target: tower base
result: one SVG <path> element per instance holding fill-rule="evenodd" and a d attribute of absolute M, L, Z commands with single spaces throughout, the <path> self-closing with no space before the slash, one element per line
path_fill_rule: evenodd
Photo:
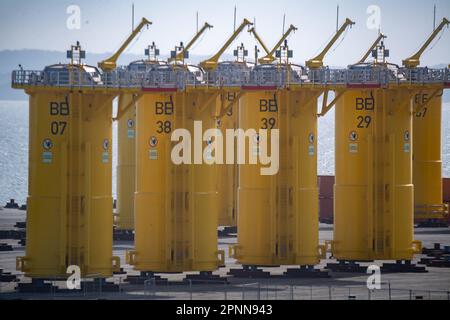
<path fill-rule="evenodd" d="M 381 272 L 384 273 L 426 273 L 428 272 L 425 267 L 418 266 L 414 264 L 410 263 L 412 262 L 408 260 L 406 261 L 397 261 L 394 263 L 384 263 L 381 268 Z"/>
<path fill-rule="evenodd" d="M 32 279 L 32 283 L 19 283 L 17 286 L 16 290 L 20 293 L 51 293 L 56 292 L 58 288 L 50 283 L 48 283 L 43 279 Z"/>
<path fill-rule="evenodd" d="M 152 272 L 141 272 L 140 275 L 128 275 L 126 279 L 124 281 L 132 285 L 143 285 L 146 283 L 150 283 L 158 285 L 167 285 L 168 281 L 168 280 L 156 275 Z"/>
<path fill-rule="evenodd" d="M 272 277 L 270 272 L 264 271 L 258 268 L 258 266 L 251 266 L 245 265 L 240 269 L 232 269 L 231 268 L 227 275 L 230 275 L 236 278 L 240 278 L 259 279 L 267 279 Z"/>
<path fill-rule="evenodd" d="M 212 272 L 208 271 L 206 272 L 201 272 L 198 274 L 193 274 L 187 275 L 185 279 L 183 281 L 184 283 L 195 284 L 228 284 L 228 279 L 220 276 L 218 275 L 214 275 Z"/>
<path fill-rule="evenodd" d="M 296 268 L 294 269 L 292 268 L 287 270 L 283 275 L 286 278 L 329 278 L 330 276 L 328 272 L 329 271 L 324 271 L 317 269 L 314 268 L 314 266 L 300 266 L 300 268 Z"/>
<path fill-rule="evenodd" d="M 362 266 L 358 263 L 354 261 L 337 260 L 339 261 L 336 263 L 328 263 L 325 268 L 333 272 L 352 273 L 366 273 L 367 271 L 367 267 L 363 266 Z"/>

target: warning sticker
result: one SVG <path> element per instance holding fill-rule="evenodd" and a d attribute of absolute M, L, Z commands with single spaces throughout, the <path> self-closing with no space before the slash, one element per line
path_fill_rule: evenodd
<path fill-rule="evenodd" d="M 102 162 L 105 164 L 109 163 L 109 154 L 108 152 L 104 152 L 102 155 Z"/>
<path fill-rule="evenodd" d="M 358 144 L 354 143 L 350 143 L 349 146 L 349 152 L 352 153 L 358 153 Z"/>
<path fill-rule="evenodd" d="M 308 149 L 308 152 L 309 156 L 314 156 L 315 154 L 315 147 L 314 145 L 310 145 Z"/>
<path fill-rule="evenodd" d="M 152 160 L 158 160 L 158 150 L 154 149 L 150 149 L 152 150 L 149 150 L 149 159 Z"/>
<path fill-rule="evenodd" d="M 405 131 L 404 136 L 404 140 L 406 141 L 410 141 L 411 136 L 409 131 L 407 131 L 409 130 Z"/>
<path fill-rule="evenodd" d="M 45 150 L 51 150 L 53 147 L 53 143 L 50 139 L 46 139 L 44 140 L 42 145 Z"/>
<path fill-rule="evenodd" d="M 42 162 L 46 164 L 51 164 L 53 159 L 53 156 L 52 152 L 43 152 L 42 157 Z"/>
<path fill-rule="evenodd" d="M 134 139 L 135 137 L 135 130 L 131 129 L 130 128 L 127 132 L 127 137 L 130 139 Z"/>
<path fill-rule="evenodd" d="M 410 153 L 411 150 L 410 143 L 405 143 L 404 146 L 404 152 L 406 153 Z"/>
<path fill-rule="evenodd" d="M 152 136 L 149 141 L 149 144 L 151 148 L 155 148 L 158 144 L 158 139 L 156 137 Z"/>
<path fill-rule="evenodd" d="M 103 148 L 105 151 L 109 149 L 109 139 L 104 139 L 103 144 Z"/>

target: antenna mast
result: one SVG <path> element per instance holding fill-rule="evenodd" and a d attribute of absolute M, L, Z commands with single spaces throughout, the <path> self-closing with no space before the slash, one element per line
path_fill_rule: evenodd
<path fill-rule="evenodd" d="M 196 31 L 198 34 L 199 30 L 199 13 L 197 10 L 196 17 Z"/>
<path fill-rule="evenodd" d="M 133 2 L 132 5 L 132 33 L 135 29 L 134 27 L 135 15 L 135 7 Z"/>
<path fill-rule="evenodd" d="M 339 5 L 337 5 L 337 11 L 336 26 L 336 32 L 338 32 L 339 26 Z"/>
<path fill-rule="evenodd" d="M 233 32 L 237 31 L 236 30 L 236 26 L 237 12 L 237 8 L 235 5 L 234 10 L 234 28 Z"/>
<path fill-rule="evenodd" d="M 434 4 L 434 10 L 433 25 L 433 31 L 437 30 L 436 29 L 436 4 Z"/>

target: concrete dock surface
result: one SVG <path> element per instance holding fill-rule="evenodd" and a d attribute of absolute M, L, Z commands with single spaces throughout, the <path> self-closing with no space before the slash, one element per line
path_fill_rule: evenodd
<path fill-rule="evenodd" d="M 381 274 L 381 290 L 368 290 L 367 285 L 368 274 L 358 273 L 329 272 L 330 278 L 282 278 L 281 275 L 289 268 L 293 268 L 297 266 L 284 266 L 276 268 L 266 268 L 262 270 L 271 272 L 271 278 L 249 279 L 235 278 L 227 275 L 229 270 L 241 267 L 236 261 L 228 256 L 228 246 L 236 243 L 237 237 L 219 238 L 219 248 L 226 251 L 226 266 L 213 273 L 228 279 L 227 283 L 181 282 L 187 275 L 196 273 L 170 274 L 157 274 L 170 282 L 165 285 L 156 285 L 150 278 L 146 284 L 134 285 L 125 282 L 126 275 L 140 275 L 129 265 L 125 264 L 125 251 L 133 249 L 133 243 L 125 241 L 114 242 L 114 255 L 120 256 L 125 274 L 116 275 L 106 281 L 118 284 L 119 292 L 106 292 L 99 288 L 90 292 L 84 291 L 62 291 L 54 290 L 50 293 L 18 293 L 16 289 L 18 282 L 25 283 L 32 281 L 15 269 L 16 257 L 25 255 L 25 247 L 21 246 L 18 240 L 6 239 L 0 241 L 13 247 L 13 251 L 0 252 L 0 268 L 5 273 L 10 273 L 17 276 L 16 282 L 0 282 L 0 299 L 144 299 L 178 299 L 187 300 L 191 299 L 224 300 L 277 300 L 310 300 L 385 299 L 450 299 L 450 268 L 426 267 L 428 273 L 393 273 Z M 435 243 L 440 243 L 442 247 L 450 245 L 450 228 L 423 229 L 418 227 L 415 231 L 415 240 L 421 240 L 424 248 L 433 248 Z M 14 230 L 15 223 L 25 221 L 26 211 L 1 208 L 0 213 L 0 230 Z M 321 243 L 333 238 L 333 226 L 321 224 L 319 233 Z M 61 289 L 66 289 L 66 282 L 54 280 L 49 282 Z M 327 263 L 336 261 L 329 258 L 323 261 L 315 268 L 324 270 Z M 386 260 L 361 265 L 382 265 Z M 417 264 L 424 255 L 417 255 L 413 263 Z"/>

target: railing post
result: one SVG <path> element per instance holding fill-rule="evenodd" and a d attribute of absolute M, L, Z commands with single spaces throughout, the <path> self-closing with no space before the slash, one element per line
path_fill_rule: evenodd
<path fill-rule="evenodd" d="M 261 288 L 261 285 L 259 281 L 258 284 L 258 288 L 257 299 L 258 301 L 261 300 L 260 292 Z"/>
<path fill-rule="evenodd" d="M 391 289 L 391 284 L 389 281 L 388 285 L 389 299 L 390 300 L 392 300 Z"/>
<path fill-rule="evenodd" d="M 225 282 L 224 287 L 224 300 L 227 301 L 228 300 L 227 297 L 228 299 L 227 294 L 227 285 Z"/>
<path fill-rule="evenodd" d="M 154 277 L 152 278 L 153 286 L 153 297 L 156 298 L 157 291 L 156 288 L 156 278 Z"/>
<path fill-rule="evenodd" d="M 193 300 L 192 285 L 192 281 L 193 280 L 189 279 L 189 284 L 190 296 L 190 300 Z"/>
<path fill-rule="evenodd" d="M 277 288 L 277 284 L 275 284 L 275 300 L 277 300 L 278 295 Z"/>

